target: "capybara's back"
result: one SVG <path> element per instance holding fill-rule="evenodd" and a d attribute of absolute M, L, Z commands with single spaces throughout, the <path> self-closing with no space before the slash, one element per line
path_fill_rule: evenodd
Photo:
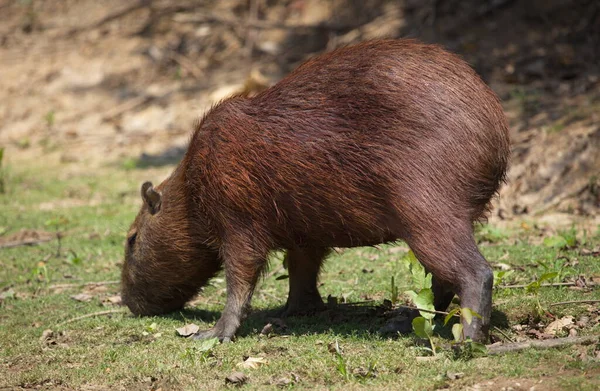
<path fill-rule="evenodd" d="M 190 200 L 186 208 L 174 213 L 172 218 L 202 220 L 204 242 L 219 254 L 229 281 L 236 281 L 243 287 L 228 286 L 228 302 L 222 319 L 201 337 L 217 336 L 229 339 L 239 324 L 239 308 L 245 307 L 270 249 L 286 249 L 290 278 L 290 294 L 285 308 L 288 313 L 304 312 L 323 306 L 315 284 L 320 266 L 329 248 L 368 245 L 404 239 L 433 277 L 436 308 L 445 309 L 456 292 L 461 298 L 461 305 L 479 313 L 483 317 L 465 325 L 465 335 L 481 341 L 486 334 L 491 310 L 492 271 L 479 252 L 473 237 L 473 222 L 482 217 L 505 176 L 509 154 L 508 130 L 502 108 L 495 95 L 464 61 L 438 47 L 410 41 L 378 40 L 340 49 L 308 61 L 276 85 L 253 98 L 237 97 L 221 102 L 200 122 L 180 167 L 160 188 L 164 198 L 170 193 Z"/>

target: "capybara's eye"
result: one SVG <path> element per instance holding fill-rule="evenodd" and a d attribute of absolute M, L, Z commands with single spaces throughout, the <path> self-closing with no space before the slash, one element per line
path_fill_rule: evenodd
<path fill-rule="evenodd" d="M 133 233 L 132 235 L 127 238 L 127 242 L 129 247 L 131 248 L 135 244 L 136 236 L 137 238 L 137 233 Z"/>

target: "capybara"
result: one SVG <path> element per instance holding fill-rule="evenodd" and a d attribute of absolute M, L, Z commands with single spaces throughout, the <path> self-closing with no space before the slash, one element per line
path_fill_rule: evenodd
<path fill-rule="evenodd" d="M 493 275 L 490 267 L 479 251 L 473 233 L 473 224 L 485 215 L 490 201 L 505 178 L 510 150 L 507 122 L 497 97 L 463 60 L 437 46 L 409 40 L 374 40 L 333 51 L 309 60 L 272 87 L 253 97 L 235 96 L 213 107 L 197 125 L 183 159 L 171 175 L 155 189 L 148 181 L 141 186 L 143 205 L 128 233 L 122 277 L 123 300 L 135 315 L 161 314 L 181 308 L 222 268 L 225 272 L 228 298 L 221 316 L 212 329 L 197 333 L 196 338 L 232 339 L 250 305 L 253 291 L 266 265 L 269 251 L 285 249 L 289 274 L 289 295 L 284 310 L 287 315 L 310 312 L 324 307 L 317 288 L 318 272 L 331 247 L 369 246 L 404 239 L 427 270 L 432 273 L 436 309 L 445 310 L 456 293 L 464 306 L 482 315 L 468 324 L 463 321 L 465 336 L 477 341 L 486 340 L 490 321 Z"/>

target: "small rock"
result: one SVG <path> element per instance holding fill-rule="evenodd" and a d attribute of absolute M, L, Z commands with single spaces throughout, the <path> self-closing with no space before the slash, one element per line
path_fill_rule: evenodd
<path fill-rule="evenodd" d="M 244 384 L 248 381 L 248 378 L 244 373 L 240 372 L 235 372 L 230 375 L 226 377 L 225 382 L 227 384 L 234 384 L 232 385 L 240 386 Z"/>
<path fill-rule="evenodd" d="M 93 296 L 89 295 L 90 294 L 80 293 L 82 294 L 73 295 L 72 294 L 71 299 L 82 302 L 88 302 L 92 300 Z"/>
<path fill-rule="evenodd" d="M 446 375 L 450 380 L 454 380 L 462 378 L 464 375 L 464 373 L 460 372 L 454 372 L 448 371 L 446 374 Z"/>

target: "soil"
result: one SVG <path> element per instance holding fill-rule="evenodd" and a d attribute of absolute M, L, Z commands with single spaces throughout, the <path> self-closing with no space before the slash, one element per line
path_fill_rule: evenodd
<path fill-rule="evenodd" d="M 597 1 L 540 0 L 530 1 L 502 0 L 498 1 L 334 0 L 327 2 L 312 0 L 174 0 L 106 1 L 81 0 L 0 0 L 0 146 L 6 147 L 5 162 L 14 165 L 54 161 L 67 166 L 106 167 L 107 163 L 132 161 L 139 166 L 162 166 L 180 159 L 194 122 L 212 105 L 231 93 L 252 93 L 274 83 L 306 58 L 333 48 L 376 37 L 411 37 L 438 43 L 462 55 L 496 91 L 504 103 L 511 126 L 513 145 L 513 159 L 507 182 L 491 218 L 498 223 L 516 217 L 546 219 L 552 227 L 581 222 L 595 228 L 600 222 L 600 5 Z"/>

